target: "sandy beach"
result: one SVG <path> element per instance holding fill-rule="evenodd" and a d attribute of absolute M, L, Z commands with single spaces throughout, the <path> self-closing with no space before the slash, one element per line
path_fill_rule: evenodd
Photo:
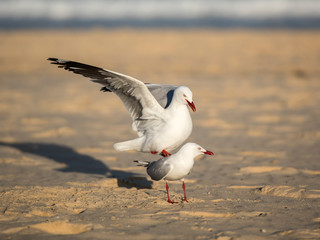
<path fill-rule="evenodd" d="M 320 31 L 261 30 L 135 29 L 108 29 L 81 30 L 21 30 L 0 32 L 0 239 L 209 239 L 229 240 L 241 239 L 320 239 Z M 147 82 L 190 86 L 197 109 L 192 115 L 194 128 L 188 142 L 195 142 L 215 153 L 214 157 L 206 156 L 196 160 L 194 168 L 185 181 L 189 203 L 183 202 L 183 192 L 180 181 L 170 183 L 171 198 L 179 204 L 166 203 L 165 181 L 154 182 L 147 175 L 144 168 L 135 165 L 134 160 L 156 161 L 159 156 L 133 152 L 118 152 L 113 149 L 113 143 L 135 138 L 136 134 L 132 131 L 130 118 L 120 100 L 111 93 L 99 92 L 100 86 L 81 76 L 60 69 L 46 61 L 49 56 L 82 62 L 120 72 Z"/>

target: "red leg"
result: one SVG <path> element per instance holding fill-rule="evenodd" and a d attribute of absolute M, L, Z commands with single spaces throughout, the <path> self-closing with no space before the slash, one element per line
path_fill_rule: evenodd
<path fill-rule="evenodd" d="M 184 180 L 182 186 L 182 187 L 184 191 L 184 201 L 187 202 L 188 202 L 187 197 L 186 199 L 185 185 Z"/>
<path fill-rule="evenodd" d="M 157 154 L 159 152 L 155 151 L 151 151 L 151 154 Z"/>
<path fill-rule="evenodd" d="M 168 153 L 164 148 L 161 153 L 162 156 L 167 157 L 171 155 L 172 154 Z"/>
<path fill-rule="evenodd" d="M 176 203 L 178 202 L 171 201 L 169 195 L 169 186 L 167 182 L 166 183 L 167 196 L 168 200 L 167 199 L 168 202 L 174 204 L 172 203 Z"/>

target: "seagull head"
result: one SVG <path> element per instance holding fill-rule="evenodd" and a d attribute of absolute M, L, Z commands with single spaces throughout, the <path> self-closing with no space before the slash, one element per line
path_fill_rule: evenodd
<path fill-rule="evenodd" d="M 178 87 L 176 91 L 177 91 L 179 98 L 183 99 L 183 103 L 188 104 L 189 106 L 192 110 L 194 113 L 196 110 L 196 108 L 194 103 L 192 99 L 192 93 L 190 89 L 188 87 L 184 86 L 179 86 L 181 87 Z"/>
<path fill-rule="evenodd" d="M 189 152 L 190 155 L 194 155 L 195 158 L 196 156 L 205 154 L 208 155 L 214 155 L 214 153 L 210 151 L 205 149 L 199 145 L 195 143 L 186 143 L 181 149 L 182 151 L 186 151 Z"/>

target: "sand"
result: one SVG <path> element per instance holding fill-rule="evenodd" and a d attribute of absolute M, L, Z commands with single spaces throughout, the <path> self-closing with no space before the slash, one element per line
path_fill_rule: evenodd
<path fill-rule="evenodd" d="M 45 30 L 0 32 L 0 224 L 0 239 L 249 239 L 320 239 L 320 234 L 320 67 L 320 31 L 255 30 L 189 30 L 116 29 L 112 30 L 94 29 L 90 30 Z M 195 142 L 216 153 L 213 158 L 208 156 L 198 159 L 191 174 L 185 179 L 189 203 L 183 202 L 183 191 L 179 182 L 170 182 L 171 198 L 179 203 L 173 205 L 166 202 L 165 182 L 152 182 L 143 168 L 135 166 L 133 160 L 157 160 L 157 155 L 129 152 L 117 152 L 111 147 L 114 143 L 135 137 L 128 114 L 118 98 L 110 93 L 99 92 L 100 87 L 84 78 L 56 68 L 47 61 L 48 56 L 75 60 L 107 68 L 133 76 L 145 82 L 188 85 L 193 91 L 197 112 L 193 113 L 194 130 L 188 141 Z"/>

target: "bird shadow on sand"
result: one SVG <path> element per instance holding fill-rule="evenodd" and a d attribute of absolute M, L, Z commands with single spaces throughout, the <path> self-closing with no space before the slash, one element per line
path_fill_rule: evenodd
<path fill-rule="evenodd" d="M 152 181 L 147 180 L 147 178 L 132 172 L 117 170 L 113 170 L 108 167 L 105 163 L 88 155 L 79 153 L 70 147 L 52 143 L 23 142 L 12 143 L 0 142 L 0 146 L 4 146 L 11 147 L 17 149 L 23 153 L 34 154 L 48 159 L 53 160 L 66 166 L 57 171 L 66 172 L 75 172 L 89 174 L 96 174 L 103 175 L 109 178 L 116 178 L 118 183 L 118 187 L 123 187 L 130 188 L 134 187 L 138 189 L 148 189 L 152 188 Z"/>

